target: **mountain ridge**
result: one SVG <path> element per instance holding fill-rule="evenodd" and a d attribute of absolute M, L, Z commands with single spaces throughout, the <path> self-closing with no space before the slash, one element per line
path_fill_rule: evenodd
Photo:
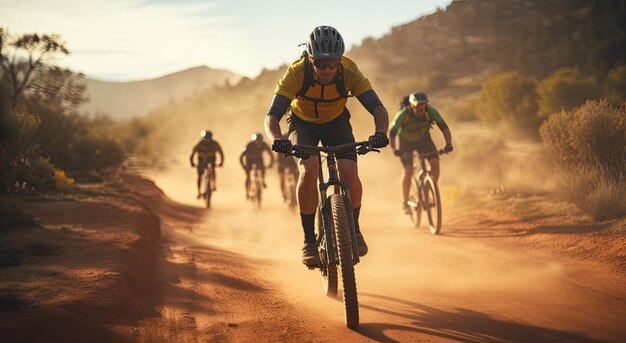
<path fill-rule="evenodd" d="M 242 77 L 230 71 L 222 69 L 214 69 L 207 66 L 196 66 L 151 79 L 117 82 L 107 81 L 90 78 L 85 79 L 89 101 L 82 106 L 81 110 L 89 115 L 100 116 L 107 116 L 116 120 L 124 120 L 145 115 L 151 111 L 157 109 L 169 101 L 198 94 L 212 88 L 227 85 L 233 85 L 239 82 Z"/>

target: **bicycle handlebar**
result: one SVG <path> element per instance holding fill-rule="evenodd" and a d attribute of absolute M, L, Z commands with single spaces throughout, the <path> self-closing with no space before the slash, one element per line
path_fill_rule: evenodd
<path fill-rule="evenodd" d="M 294 156 L 300 158 L 307 157 L 311 155 L 317 154 L 318 152 L 331 153 L 331 152 L 337 154 L 356 148 L 357 154 L 362 155 L 366 154 L 373 151 L 375 152 L 379 152 L 381 151 L 372 147 L 369 141 L 362 141 L 360 142 L 347 143 L 335 146 L 323 146 L 301 145 L 294 145 L 292 152 L 285 154 L 285 156 Z"/>

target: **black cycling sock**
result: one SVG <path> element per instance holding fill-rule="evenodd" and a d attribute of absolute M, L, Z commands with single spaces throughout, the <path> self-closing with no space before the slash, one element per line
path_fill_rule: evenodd
<path fill-rule="evenodd" d="M 305 239 L 305 243 L 314 243 L 316 242 L 315 231 L 315 212 L 313 213 L 308 215 L 300 213 L 302 226 L 304 231 Z"/>
<path fill-rule="evenodd" d="M 354 208 L 353 210 L 353 214 L 355 226 L 356 232 L 360 232 L 359 218 L 360 212 L 361 207 L 359 206 L 358 208 Z"/>

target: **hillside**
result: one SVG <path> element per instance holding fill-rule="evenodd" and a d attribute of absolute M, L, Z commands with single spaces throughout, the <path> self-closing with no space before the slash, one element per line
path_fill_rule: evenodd
<path fill-rule="evenodd" d="M 379 39 L 367 39 L 348 53 L 379 82 L 389 82 L 407 77 L 423 77 L 435 73 L 443 73 L 453 78 L 482 71 L 490 67 L 500 70 L 517 70 L 538 77 L 543 77 L 560 67 L 575 66 L 585 73 L 602 78 L 609 69 L 626 61 L 626 35 L 623 24 L 626 20 L 626 1 L 621 1 L 559 0 L 550 2 L 531 0 L 508 0 L 504 1 L 453 1 L 446 9 L 393 28 L 390 33 Z"/>
<path fill-rule="evenodd" d="M 400 96 L 417 89 L 426 90 L 451 125 L 456 124 L 449 108 L 456 106 L 468 105 L 477 99 L 482 81 L 493 73 L 504 70 L 518 70 L 539 80 L 561 66 L 573 66 L 602 82 L 607 70 L 626 60 L 626 35 L 622 24 L 626 15 L 626 1 L 597 2 L 588 0 L 543 2 L 535 0 L 508 0 L 504 1 L 454 1 L 445 9 L 392 28 L 390 33 L 379 39 L 369 38 L 347 52 L 347 56 L 355 61 L 370 81 L 392 116 L 396 112 Z M 227 140 L 239 148 L 252 132 L 262 130 L 262 117 L 266 113 L 276 83 L 288 66 L 284 65 L 277 69 L 264 71 L 255 79 L 245 79 L 235 86 L 226 86 L 204 92 L 154 111 L 140 124 L 142 133 L 149 132 L 139 148 L 142 153 L 154 152 L 159 156 L 168 151 L 178 155 L 194 143 L 198 136 L 199 127 L 216 129 L 218 139 Z M 369 134 L 372 128 L 371 117 L 354 98 L 348 104 L 356 134 L 360 136 Z"/>
<path fill-rule="evenodd" d="M 212 69 L 205 66 L 199 66 L 154 79 L 128 82 L 109 82 L 86 78 L 87 92 L 91 100 L 83 106 L 83 111 L 93 115 L 105 114 L 114 119 L 125 119 L 143 115 L 150 111 L 158 108 L 168 102 L 177 100 L 200 93 L 215 86 L 221 86 L 225 84 L 236 84 L 241 77 L 227 70 Z"/>

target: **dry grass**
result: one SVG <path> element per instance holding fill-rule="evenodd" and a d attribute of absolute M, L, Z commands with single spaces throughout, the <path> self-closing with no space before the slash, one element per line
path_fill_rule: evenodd
<path fill-rule="evenodd" d="M 562 195 L 597 220 L 616 218 L 626 215 L 626 140 L 626 111 L 624 106 L 614 106 L 606 100 L 590 101 L 571 111 L 561 111 L 550 116 L 540 129 L 540 133 L 545 146 L 556 159 L 556 167 Z"/>
<path fill-rule="evenodd" d="M 558 174 L 560 178 L 560 190 L 565 199 L 570 201 L 597 220 L 611 219 L 626 216 L 626 178 L 622 175 L 617 175 L 599 167 L 596 168 L 589 167 L 585 168 L 569 169 L 561 169 Z"/>

